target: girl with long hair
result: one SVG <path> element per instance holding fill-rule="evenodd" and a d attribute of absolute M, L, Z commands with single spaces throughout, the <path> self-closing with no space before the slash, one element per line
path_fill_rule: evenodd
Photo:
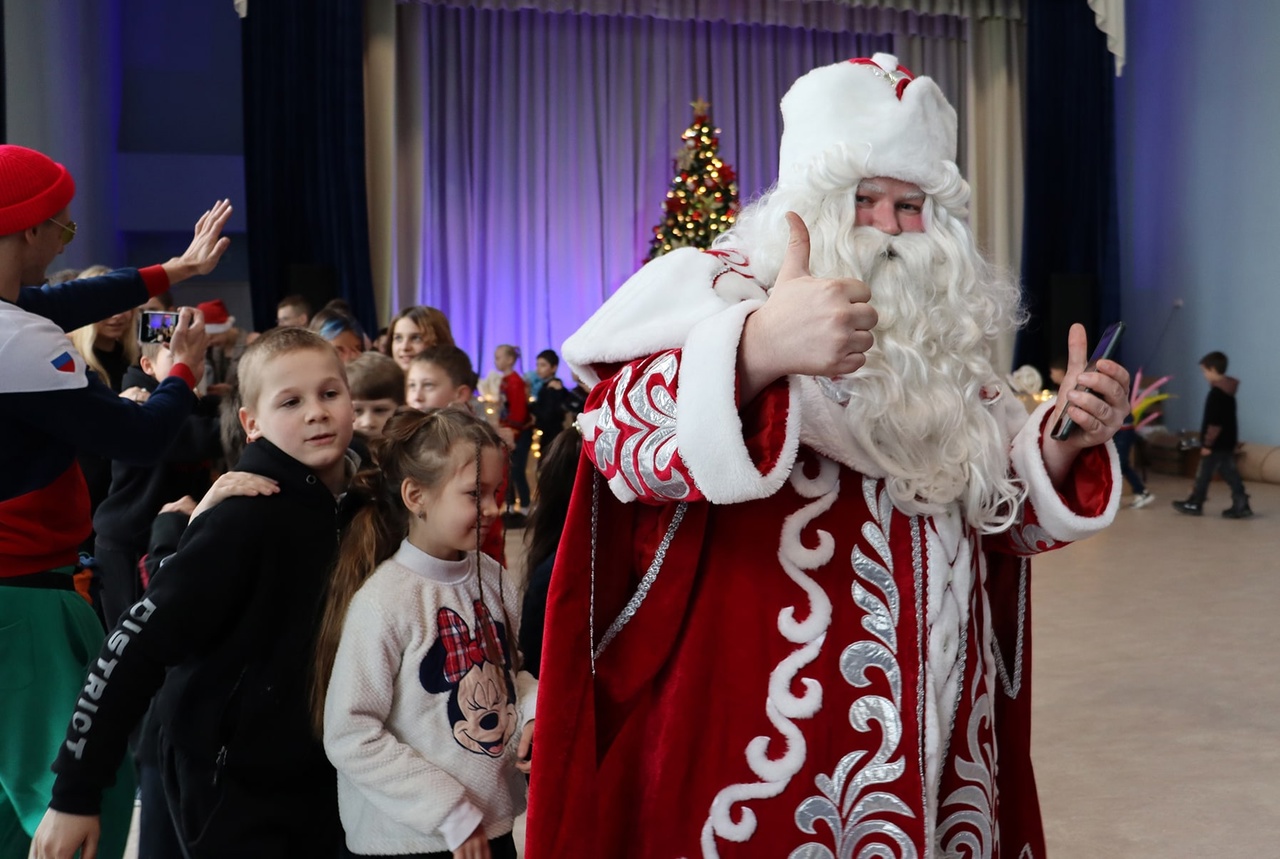
<path fill-rule="evenodd" d="M 416 355 L 429 348 L 455 345 L 448 318 L 439 310 L 428 306 L 410 306 L 401 311 L 392 321 L 389 330 L 388 354 L 408 373 L 410 363 Z"/>
<path fill-rule="evenodd" d="M 496 562 L 476 550 L 498 513 L 495 492 L 504 470 L 504 448 L 493 428 L 464 409 L 447 408 L 421 412 L 409 409 L 392 417 L 373 446 L 373 468 L 358 474 L 351 490 L 363 503 L 343 538 L 318 639 L 312 714 L 338 776 L 339 809 L 350 856 L 515 857 L 512 824 L 525 805 L 524 773 L 529 771 L 537 680 L 519 666 L 518 637 L 519 595 Z"/>
<path fill-rule="evenodd" d="M 132 308 L 74 330 L 68 335 L 90 369 L 97 373 L 101 381 L 117 393 L 121 393 L 123 376 L 129 367 L 137 365 L 140 355 L 136 329 L 136 309 Z M 80 279 L 105 275 L 112 270 L 99 264 L 83 270 L 76 277 Z"/>

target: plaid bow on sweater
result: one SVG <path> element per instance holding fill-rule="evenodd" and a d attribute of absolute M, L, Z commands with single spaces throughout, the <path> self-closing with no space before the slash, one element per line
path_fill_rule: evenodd
<path fill-rule="evenodd" d="M 484 603 L 478 599 L 474 603 L 477 634 L 473 638 L 466 623 L 458 613 L 446 607 L 438 610 L 438 623 L 441 641 L 445 647 L 446 657 L 444 676 L 449 683 L 457 684 L 474 666 L 480 666 L 487 662 L 503 665 L 497 627 Z"/>

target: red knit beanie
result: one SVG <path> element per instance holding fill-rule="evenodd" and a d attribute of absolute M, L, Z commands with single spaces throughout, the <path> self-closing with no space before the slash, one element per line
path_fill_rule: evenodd
<path fill-rule="evenodd" d="M 75 184 L 67 169 L 38 151 L 15 145 L 0 145 L 0 236 L 13 234 L 42 223 L 68 206 L 75 193 Z"/>

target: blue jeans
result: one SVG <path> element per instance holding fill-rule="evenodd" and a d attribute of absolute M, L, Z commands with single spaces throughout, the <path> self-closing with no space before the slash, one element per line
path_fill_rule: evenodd
<path fill-rule="evenodd" d="M 1130 463 L 1131 451 L 1135 441 L 1135 430 L 1130 426 L 1126 426 L 1116 433 L 1113 439 L 1117 451 L 1122 476 L 1129 484 L 1136 495 L 1143 495 L 1146 491 L 1145 485 L 1140 476 Z"/>

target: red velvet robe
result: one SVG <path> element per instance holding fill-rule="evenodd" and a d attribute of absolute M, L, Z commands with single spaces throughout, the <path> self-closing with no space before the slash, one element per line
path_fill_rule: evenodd
<path fill-rule="evenodd" d="M 547 627 L 527 857 L 638 857 L 733 856 L 848 855 L 840 846 L 899 845 L 890 855 L 1044 856 L 1029 754 L 1030 625 L 1027 571 L 1018 554 L 1064 545 L 1039 535 L 1033 508 L 1014 532 L 981 539 L 955 522 L 905 516 L 890 505 L 882 484 L 805 450 L 788 484 L 768 499 L 733 505 L 690 502 L 645 600 L 592 666 L 589 645 L 592 464 L 584 461 L 553 582 Z M 595 642 L 631 598 L 678 506 L 619 505 L 600 486 L 595 569 Z M 946 684 L 928 669 L 928 593 L 932 577 L 974 577 L 948 643 L 964 653 L 944 676 L 953 678 L 954 714 L 930 733 L 929 681 Z M 1099 451 L 1077 465 L 1072 506 L 1083 515 L 1100 515 L 1111 493 L 1110 469 L 1097 481 Z M 943 763 L 926 790 L 930 754 Z M 964 532 L 957 543 L 939 536 L 938 528 Z"/>
<path fill-rule="evenodd" d="M 911 517 L 892 507 L 882 481 L 856 468 L 858 452 L 844 450 L 813 380 L 783 379 L 738 413 L 724 331 L 740 330 L 748 301 L 687 332 L 687 346 L 627 364 L 594 390 L 584 417 L 584 456 L 554 573 L 548 607 L 526 852 L 529 859 L 572 857 L 1044 857 L 1044 845 L 1030 760 L 1030 621 L 1028 556 L 1091 533 L 1108 523 L 1118 504 L 1116 464 L 1109 446 L 1082 454 L 1061 493 L 1050 485 L 1039 450 L 1044 407 L 1027 424 L 1004 404 L 1011 442 L 1011 466 L 1030 486 L 1020 520 L 1005 534 L 980 536 L 954 512 Z"/>

